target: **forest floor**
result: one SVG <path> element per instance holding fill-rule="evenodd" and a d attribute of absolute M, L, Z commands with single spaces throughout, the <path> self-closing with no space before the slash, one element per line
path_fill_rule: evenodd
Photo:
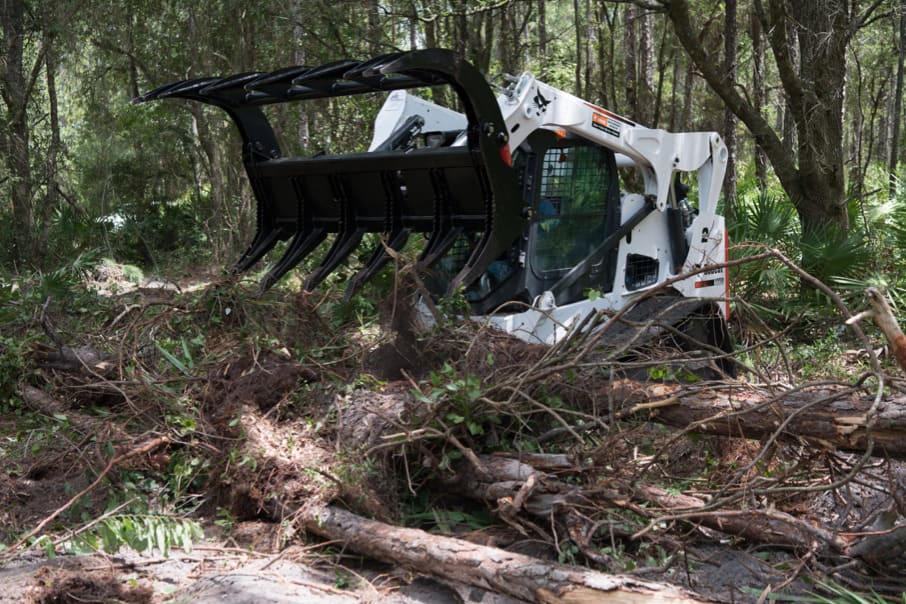
<path fill-rule="evenodd" d="M 782 432 L 774 438 L 737 438 L 663 426 L 653 415 L 615 411 L 613 363 L 579 362 L 574 351 L 534 347 L 472 325 L 452 325 L 417 338 L 399 318 L 399 296 L 389 290 L 380 309 L 361 299 L 344 306 L 330 297 L 295 293 L 289 287 L 258 297 L 246 283 L 218 280 L 200 287 L 157 280 L 136 286 L 110 266 L 79 289 L 30 309 L 24 296 L 15 302 L 21 317 L 5 328 L 5 372 L 18 354 L 16 389 L 0 416 L 0 585 L 0 602 L 513 602 L 522 600 L 437 575 L 429 568 L 372 559 L 312 530 L 311 511 L 335 505 L 369 518 L 559 563 L 594 569 L 634 581 L 676 586 L 699 600 L 726 602 L 841 599 L 863 593 L 880 602 L 905 590 L 903 549 L 889 550 L 889 559 L 854 556 L 844 547 L 852 535 L 894 531 L 902 525 L 906 464 L 895 459 L 842 451 Z M 743 389 L 766 379 L 785 391 L 806 388 L 805 381 L 851 387 L 866 371 L 865 353 L 836 345 L 833 358 L 817 344 L 807 352 L 782 350 L 775 344 L 751 348 L 747 360 L 757 371 L 717 382 L 697 378 L 674 357 L 658 363 L 651 349 L 638 364 L 658 385 L 674 382 L 698 392 L 717 387 Z M 833 533 L 836 547 L 816 539 L 775 543 L 755 530 L 722 529 L 722 524 L 752 509 Z M 533 464 L 544 487 L 533 491 L 523 479 L 506 495 L 482 500 L 477 485 L 494 458 Z M 646 487 L 707 502 L 705 513 L 641 500 Z"/>

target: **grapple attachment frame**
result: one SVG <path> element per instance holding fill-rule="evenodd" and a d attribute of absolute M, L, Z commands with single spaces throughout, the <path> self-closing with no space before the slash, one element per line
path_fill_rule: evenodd
<path fill-rule="evenodd" d="M 418 262 L 423 269 L 433 265 L 463 233 L 477 234 L 477 242 L 464 266 L 448 284 L 448 292 L 476 280 L 523 232 L 527 222 L 516 178 L 510 163 L 507 129 L 495 96 L 479 70 L 449 50 L 430 49 L 385 55 L 365 61 L 339 61 L 315 67 L 295 66 L 273 71 L 184 80 L 159 87 L 135 99 L 135 103 L 172 98 L 189 99 L 222 108 L 232 118 L 242 138 L 243 160 L 257 203 L 257 230 L 251 245 L 234 266 L 237 273 L 251 268 L 281 240 L 291 239 L 283 255 L 262 279 L 261 287 L 266 290 L 313 251 L 329 234 L 336 234 L 330 249 L 304 283 L 306 290 L 316 287 L 357 247 L 366 233 L 382 233 L 382 240 L 367 263 L 348 284 L 347 297 L 381 269 L 390 257 L 386 249 L 402 249 L 412 232 L 429 235 Z M 268 104 L 433 86 L 448 85 L 458 94 L 468 121 L 465 145 L 408 150 L 379 150 L 363 153 L 306 157 L 283 157 L 275 134 L 261 107 Z"/>

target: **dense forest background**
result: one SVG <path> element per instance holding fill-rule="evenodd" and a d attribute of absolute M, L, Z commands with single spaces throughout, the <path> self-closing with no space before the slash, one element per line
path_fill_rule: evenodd
<path fill-rule="evenodd" d="M 223 262 L 240 252 L 253 230 L 254 204 L 242 171 L 237 137 L 223 115 L 186 102 L 133 106 L 130 99 L 156 86 L 179 79 L 325 62 L 424 47 L 452 47 L 489 75 L 530 70 L 547 82 L 648 125 L 675 131 L 716 130 L 724 135 L 732 154 L 722 202 L 736 241 L 761 241 L 780 248 L 838 286 L 859 289 L 869 281 L 898 292 L 899 263 L 906 252 L 906 199 L 899 180 L 903 158 L 903 47 L 906 36 L 906 6 L 898 0 L 728 0 L 719 3 L 690 0 L 560 0 L 270 1 L 251 6 L 242 2 L 136 2 L 3 0 L 0 128 L 0 256 L 5 273 L 50 269 L 88 256 L 109 256 L 155 270 L 183 260 Z M 375 106 L 360 99 L 333 99 L 278 108 L 273 116 L 288 148 L 301 152 L 362 149 L 368 142 Z M 742 276 L 742 294 L 794 291 L 795 276 L 782 270 L 753 270 Z"/>

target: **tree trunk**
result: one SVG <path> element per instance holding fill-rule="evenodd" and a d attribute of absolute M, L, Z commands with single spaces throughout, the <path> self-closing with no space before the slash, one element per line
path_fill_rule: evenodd
<path fill-rule="evenodd" d="M 58 158 L 61 147 L 60 120 L 59 114 L 56 82 L 57 54 L 52 35 L 48 34 L 45 40 L 45 75 L 47 90 L 51 135 L 45 156 L 44 169 L 45 195 L 40 208 L 40 234 L 36 242 L 36 251 L 46 249 L 53 214 L 59 204 L 59 186 L 57 182 Z"/>
<path fill-rule="evenodd" d="M 538 56 L 546 60 L 547 50 L 547 34 L 546 11 L 546 0 L 537 0 L 538 14 L 537 30 L 538 42 Z"/>
<path fill-rule="evenodd" d="M 467 52 L 472 49 L 468 49 L 469 36 L 467 18 L 466 16 L 467 4 L 466 0 L 457 0 L 455 5 L 456 9 L 455 18 L 455 27 L 456 33 L 455 44 L 455 48 L 460 56 L 468 56 Z"/>
<path fill-rule="evenodd" d="M 753 64 L 752 69 L 752 96 L 754 109 L 759 116 L 763 116 L 765 101 L 765 52 L 760 20 L 754 10 L 750 16 L 750 36 L 752 43 Z M 767 187 L 767 159 L 760 145 L 756 142 L 754 146 L 754 164 L 756 180 L 760 189 L 764 191 Z"/>
<path fill-rule="evenodd" d="M 608 575 L 583 568 L 548 562 L 521 554 L 428 533 L 417 529 L 403 528 L 364 518 L 333 506 L 327 506 L 312 512 L 300 512 L 306 530 L 327 539 L 340 541 L 354 551 L 376 559 L 396 563 L 416 571 L 478 587 L 529 602 L 619 602 L 623 603 L 662 602 L 688 603 L 701 601 L 694 594 L 673 586 L 649 582 L 626 576 Z"/>
<path fill-rule="evenodd" d="M 611 64 L 606 52 L 605 40 L 611 39 L 605 33 L 604 28 L 607 12 L 607 7 L 605 3 L 598 3 L 593 9 L 595 32 L 597 43 L 597 54 L 596 58 L 598 71 L 596 76 L 597 88 L 597 102 L 602 106 L 606 107 L 613 106 L 608 95 L 607 76 L 608 72 L 612 72 Z"/>
<path fill-rule="evenodd" d="M 583 51 L 585 55 L 584 60 L 584 73 L 583 78 L 584 82 L 583 91 L 581 98 L 588 99 L 593 95 L 592 90 L 592 86 L 594 70 L 594 62 L 592 50 L 593 46 L 600 45 L 599 41 L 595 40 L 595 30 L 593 26 L 592 16 L 593 12 L 591 4 L 591 0 L 585 0 L 583 25 L 584 23 L 584 29 L 583 36 L 585 41 Z"/>
<path fill-rule="evenodd" d="M 436 16 L 424 24 L 425 40 L 426 46 L 430 48 L 439 47 L 437 26 L 438 20 Z"/>
<path fill-rule="evenodd" d="M 890 118 L 891 126 L 891 138 L 888 161 L 889 181 L 889 194 L 891 198 L 896 194 L 897 182 L 897 170 L 899 161 L 900 135 L 902 108 L 902 101 L 904 85 L 904 55 L 906 55 L 906 12 L 901 12 L 898 22 L 898 55 L 895 90 L 893 101 L 893 107 Z"/>
<path fill-rule="evenodd" d="M 602 2 L 597 4 L 598 41 L 599 67 L 599 75 L 601 91 L 601 102 L 603 106 L 619 110 L 619 104 L 616 88 L 617 72 L 616 66 L 616 47 L 615 26 L 618 15 L 618 10 L 615 6 L 612 12 L 606 3 Z M 605 33 L 604 24 L 607 28 Z"/>
<path fill-rule="evenodd" d="M 638 118 L 640 122 L 649 127 L 655 127 L 654 122 L 654 66 L 653 19 L 650 11 L 645 11 L 638 17 L 639 27 L 639 74 L 640 78 L 638 98 L 639 104 L 639 111 Z"/>
<path fill-rule="evenodd" d="M 6 108 L 3 128 L 5 160 L 10 182 L 10 195 L 13 223 L 12 227 L 13 239 L 12 260 L 17 263 L 34 261 L 33 233 L 35 228 L 32 192 L 33 188 L 30 155 L 30 144 L 27 109 L 29 92 L 24 71 L 23 57 L 25 40 L 25 2 L 21 0 L 3 0 L 0 4 L 0 25 L 3 35 L 4 57 L 0 65 L 0 92 Z"/>
<path fill-rule="evenodd" d="M 624 45 L 623 49 L 625 70 L 624 85 L 627 114 L 636 119 L 639 113 L 637 82 L 636 26 L 636 15 L 637 9 L 631 3 L 625 7 L 623 21 Z"/>
<path fill-rule="evenodd" d="M 684 84 L 683 88 L 684 94 L 682 108 L 678 130 L 683 131 L 688 131 L 693 129 L 692 118 L 692 109 L 695 84 L 695 75 L 693 62 L 689 61 L 686 66 L 686 70 L 684 76 Z"/>
<path fill-rule="evenodd" d="M 783 91 L 782 122 L 782 135 L 784 146 L 790 157 L 795 159 L 797 156 L 797 147 L 796 124 L 793 114 L 791 103 L 790 94 L 785 90 Z M 801 58 L 798 38 L 796 35 L 794 25 L 788 22 L 781 25 L 785 28 L 788 48 L 790 66 L 792 70 L 798 73 L 800 69 Z"/>
<path fill-rule="evenodd" d="M 672 60 L 671 91 L 670 96 L 670 112 L 668 124 L 669 131 L 676 131 L 678 126 L 677 121 L 677 117 L 679 80 L 680 62 L 678 53 L 674 53 Z"/>
<path fill-rule="evenodd" d="M 296 65 L 304 65 L 307 59 L 305 46 L 306 40 L 302 26 L 304 15 L 302 0 L 293 0 L 291 7 L 291 11 L 293 18 L 293 60 Z M 310 144 L 310 130 L 308 112 L 305 107 L 305 104 L 300 104 L 300 109 L 299 120 L 297 128 L 297 140 L 303 154 L 310 154 L 309 148 Z"/>
<path fill-rule="evenodd" d="M 368 52 L 371 57 L 377 56 L 380 52 L 381 46 L 381 26 L 378 13 L 380 9 L 379 4 L 377 0 L 371 0 L 365 8 L 367 14 L 366 18 L 367 22 L 367 30 L 368 34 L 367 47 Z"/>
<path fill-rule="evenodd" d="M 583 39 L 584 30 L 582 26 L 580 0 L 573 0 L 573 7 L 574 24 L 575 40 L 575 95 L 584 99 L 582 84 L 583 64 L 583 49 L 585 41 Z"/>
<path fill-rule="evenodd" d="M 847 80 L 847 50 L 850 29 L 853 25 L 848 0 L 825 0 L 821 2 L 791 2 L 789 6 L 792 18 L 801 26 L 798 30 L 801 57 L 799 83 L 793 96 L 793 114 L 797 124 L 799 167 L 800 172 L 797 209 L 804 228 L 831 225 L 847 230 L 849 226 L 847 213 L 843 140 L 843 120 Z"/>
<path fill-rule="evenodd" d="M 725 207 L 725 215 L 729 224 L 733 224 L 735 220 L 735 210 L 737 202 L 737 138 L 736 134 L 737 118 L 733 111 L 728 106 L 724 111 L 724 139 L 728 153 L 726 172 L 723 188 Z M 737 0 L 725 0 L 724 55 L 725 87 L 735 87 L 737 74 Z"/>
<path fill-rule="evenodd" d="M 667 37 L 667 28 L 665 27 L 661 37 L 657 55 L 657 81 L 652 121 L 650 125 L 651 128 L 657 128 L 661 127 L 662 119 L 662 112 L 664 88 L 664 83 L 667 76 L 667 66 L 665 63 L 665 56 Z"/>

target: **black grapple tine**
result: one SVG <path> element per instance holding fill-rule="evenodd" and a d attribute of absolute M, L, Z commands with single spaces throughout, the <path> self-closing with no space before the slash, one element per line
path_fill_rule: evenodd
<path fill-rule="evenodd" d="M 419 258 L 419 269 L 425 270 L 439 260 L 462 233 L 463 229 L 452 224 L 452 195 L 444 171 L 440 169 L 433 169 L 429 171 L 433 194 L 433 206 L 434 218 L 431 233 Z"/>
<path fill-rule="evenodd" d="M 361 288 L 369 280 L 385 266 L 391 258 L 390 254 L 387 252 L 387 248 L 397 251 L 401 250 L 408 240 L 410 233 L 409 229 L 403 229 L 388 240 L 383 239 L 375 249 L 371 257 L 364 268 L 360 269 L 350 281 L 345 291 L 343 301 L 349 301 Z"/>
<path fill-rule="evenodd" d="M 344 79 L 348 79 L 352 80 L 364 78 L 370 78 L 382 75 L 380 69 L 396 60 L 405 53 L 403 52 L 395 52 L 382 55 L 360 62 L 355 66 L 346 71 L 343 75 Z"/>
<path fill-rule="evenodd" d="M 448 295 L 455 293 L 458 288 L 462 285 L 471 283 L 483 274 L 493 262 L 499 258 L 501 254 L 507 248 L 500 249 L 500 247 L 494 244 L 493 235 L 489 232 L 485 232 L 479 241 L 466 264 L 454 278 L 449 282 L 446 293 Z"/>
<path fill-rule="evenodd" d="M 338 206 L 339 218 L 337 235 L 330 248 L 315 271 L 308 278 L 302 287 L 309 292 L 316 287 L 358 246 L 368 229 L 358 224 L 356 213 L 356 200 L 351 198 L 348 186 L 341 175 L 334 175 L 329 178 L 330 187 L 332 191 L 334 203 Z"/>
<path fill-rule="evenodd" d="M 462 284 L 469 284 L 480 276 L 503 252 L 507 250 L 512 242 L 512 238 L 508 239 L 501 239 L 500 234 L 499 221 L 507 216 L 499 216 L 492 187 L 488 180 L 487 174 L 484 169 L 478 169 L 477 173 L 483 194 L 486 219 L 481 235 L 466 264 L 448 285 L 447 294 L 453 294 Z"/>
<path fill-rule="evenodd" d="M 206 96 L 222 95 L 224 93 L 229 93 L 239 101 L 244 98 L 246 84 L 262 76 L 262 72 L 245 72 L 220 79 L 200 89 L 199 93 Z"/>
<path fill-rule="evenodd" d="M 382 238 L 366 265 L 351 279 L 344 294 L 344 302 L 348 300 L 389 261 L 390 255 L 387 248 L 397 251 L 401 250 L 408 240 L 411 230 L 403 226 L 402 214 L 403 208 L 403 196 L 401 183 L 398 174 L 393 171 L 383 171 L 380 178 L 384 194 L 384 224 Z"/>
<path fill-rule="evenodd" d="M 283 256 L 268 272 L 260 282 L 259 291 L 264 292 L 274 285 L 285 274 L 292 269 L 315 249 L 327 237 L 327 231 L 321 227 L 311 230 L 297 232 Z"/>
<path fill-rule="evenodd" d="M 256 179 L 251 179 L 251 184 L 257 200 L 256 209 L 256 233 L 251 244 L 235 264 L 232 273 L 238 274 L 246 271 L 274 247 L 279 240 L 285 239 L 287 235 L 283 234 L 280 229 L 276 228 L 274 212 L 269 198 L 264 192 L 259 190 L 260 182 Z"/>
<path fill-rule="evenodd" d="M 161 86 L 150 91 L 133 99 L 133 104 L 137 104 L 149 101 L 174 97 L 182 96 L 182 93 L 195 91 L 205 87 L 221 79 L 216 77 L 206 77 L 188 80 L 184 80 Z"/>
<path fill-rule="evenodd" d="M 273 228 L 258 229 L 255 237 L 249 247 L 235 264 L 233 270 L 233 274 L 238 274 L 246 271 L 272 249 L 281 238 L 281 232 Z"/>
<path fill-rule="evenodd" d="M 314 222 L 316 211 L 312 206 L 311 202 L 306 202 L 307 193 L 305 176 L 297 176 L 292 179 L 292 188 L 293 196 L 296 202 L 296 214 L 294 224 L 296 233 L 280 260 L 270 269 L 260 283 L 260 291 L 264 292 L 285 274 L 296 266 L 316 248 L 326 237 L 329 231 L 323 226 L 316 226 Z"/>
<path fill-rule="evenodd" d="M 292 84 L 298 86 L 304 86 L 310 88 L 317 88 L 329 92 L 331 86 L 348 71 L 358 65 L 360 62 L 349 60 L 340 60 L 313 68 L 305 73 L 301 74 L 292 80 Z"/>
<path fill-rule="evenodd" d="M 338 234 L 326 256 L 324 258 L 321 263 L 306 280 L 302 288 L 307 291 L 311 291 L 321 283 L 359 244 L 362 238 L 367 231 L 364 229 L 356 228 L 349 231 L 338 233 Z"/>
<path fill-rule="evenodd" d="M 290 98 L 292 83 L 294 79 L 312 70 L 311 66 L 294 66 L 261 75 L 257 78 L 245 84 L 245 89 L 247 93 L 246 100 L 250 102 L 257 100 L 264 100 L 268 98 L 275 98 L 286 100 Z"/>
<path fill-rule="evenodd" d="M 443 228 L 432 232 L 418 260 L 418 266 L 419 270 L 424 271 L 431 267 L 446 253 L 459 237 L 463 235 L 465 229 L 461 227 L 455 227 L 447 225 Z"/>

